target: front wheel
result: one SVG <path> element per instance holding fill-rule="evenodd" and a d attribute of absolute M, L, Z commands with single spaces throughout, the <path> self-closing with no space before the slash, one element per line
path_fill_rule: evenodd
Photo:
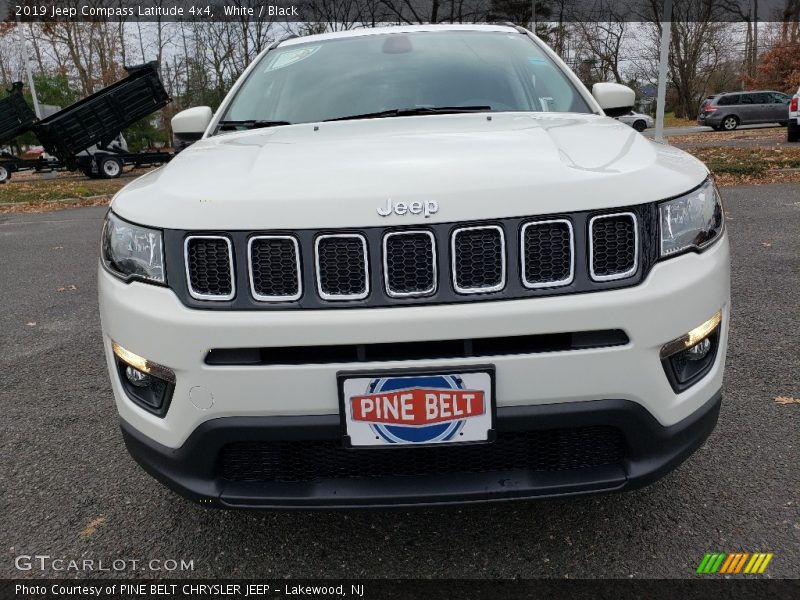
<path fill-rule="evenodd" d="M 11 177 L 11 171 L 6 167 L 2 165 L 0 165 L 0 184 L 6 183 Z"/>
<path fill-rule="evenodd" d="M 647 127 L 646 123 L 642 120 L 638 120 L 633 123 L 632 127 L 638 132 L 643 132 Z"/>
<path fill-rule="evenodd" d="M 122 163 L 117 158 L 107 157 L 101 160 L 100 165 L 100 173 L 102 178 L 109 179 L 118 178 L 122 172 Z"/>
<path fill-rule="evenodd" d="M 723 129 L 726 131 L 732 131 L 736 129 L 739 125 L 739 121 L 737 117 L 733 116 L 729 116 L 724 118 L 721 124 Z"/>

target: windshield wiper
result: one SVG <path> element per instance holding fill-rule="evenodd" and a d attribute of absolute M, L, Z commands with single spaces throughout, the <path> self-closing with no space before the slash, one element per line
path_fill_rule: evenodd
<path fill-rule="evenodd" d="M 414 107 L 394 109 L 371 113 L 360 114 L 328 119 L 325 121 L 336 121 L 377 118 L 388 118 L 393 117 L 441 114 L 453 114 L 490 111 L 492 106 L 424 106 L 422 107 Z"/>
<path fill-rule="evenodd" d="M 287 121 L 273 120 L 227 120 L 218 122 L 218 130 L 252 129 L 263 128 L 286 125 L 291 125 L 291 123 Z"/>

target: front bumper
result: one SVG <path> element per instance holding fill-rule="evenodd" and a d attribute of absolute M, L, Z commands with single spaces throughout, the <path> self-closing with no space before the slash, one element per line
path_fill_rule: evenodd
<path fill-rule="evenodd" d="M 263 507 L 305 507 L 467 502 L 613 491 L 645 484 L 677 465 L 705 439 L 716 421 L 726 353 L 729 317 L 729 248 L 726 234 L 702 254 L 690 253 L 656 264 L 641 284 L 628 288 L 555 297 L 371 309 L 281 311 L 204 311 L 186 308 L 169 289 L 138 283 L 125 284 L 99 269 L 99 297 L 105 349 L 115 398 L 129 450 L 150 473 L 204 504 Z M 373 478 L 341 477 L 273 482 L 226 479 L 219 451 L 229 443 L 300 439 L 336 441 L 341 438 L 337 373 L 344 371 L 387 370 L 411 367 L 445 371 L 490 363 L 496 372 L 497 431 L 547 431 L 580 426 L 617 428 L 625 451 L 620 459 L 595 462 L 587 469 L 516 469 Z M 209 365 L 204 361 L 209 349 L 415 342 L 597 331 L 620 328 L 629 338 L 624 345 L 559 351 L 421 360 L 255 365 Z M 670 385 L 659 356 L 661 346 L 698 326 L 721 309 L 722 315 L 716 359 L 708 373 L 686 390 L 676 393 Z M 111 348 L 112 340 L 134 353 L 174 370 L 176 380 L 172 401 L 163 418 L 146 411 L 129 399 L 122 387 Z"/>
<path fill-rule="evenodd" d="M 303 508 L 399 507 L 462 504 L 570 496 L 634 489 L 649 484 L 677 466 L 702 444 L 716 425 L 722 397 L 719 391 L 695 413 L 675 425 L 664 427 L 638 404 L 623 399 L 497 409 L 497 436 L 525 431 L 542 433 L 603 427 L 620 431 L 625 444 L 619 460 L 584 468 L 516 471 L 459 472 L 401 477 L 320 478 L 309 481 L 228 481 L 222 475 L 221 452 L 228 443 L 281 441 L 283 452 L 290 452 L 289 447 L 319 440 L 335 442 L 341 435 L 339 419 L 336 415 L 300 417 L 230 417 L 205 421 L 179 449 L 172 449 L 153 442 L 123 420 L 120 425 L 129 451 L 146 471 L 179 493 L 205 506 L 272 509 Z M 395 461 L 395 449 L 366 450 L 340 448 L 337 453 L 379 453 L 388 461 Z"/>

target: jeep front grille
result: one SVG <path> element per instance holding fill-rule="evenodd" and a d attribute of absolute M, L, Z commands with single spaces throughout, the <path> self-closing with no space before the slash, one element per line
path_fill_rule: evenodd
<path fill-rule="evenodd" d="M 521 253 L 523 282 L 526 287 L 533 288 L 567 285 L 573 281 L 574 255 L 572 224 L 566 218 L 556 220 L 537 221 L 526 223 L 522 228 Z"/>
<path fill-rule="evenodd" d="M 368 258 L 366 239 L 361 234 L 331 234 L 319 236 L 316 241 L 316 250 L 317 284 L 320 297 L 326 300 L 356 300 L 366 298 L 369 293 Z"/>
<path fill-rule="evenodd" d="M 189 292 L 193 298 L 200 300 L 231 300 L 235 294 L 232 244 L 229 238 L 222 236 L 203 235 L 187 237 L 184 245 L 187 280 Z"/>
<path fill-rule="evenodd" d="M 384 282 L 387 294 L 393 297 L 399 297 L 420 296 L 434 293 L 436 289 L 436 260 L 435 239 L 431 231 L 400 231 L 387 233 L 384 237 L 383 252 L 383 260 Z"/>
<path fill-rule="evenodd" d="M 636 270 L 637 265 L 638 239 L 636 217 L 632 212 L 596 216 L 590 220 L 590 270 L 592 279 L 599 281 L 619 279 L 631 276 Z"/>
<path fill-rule="evenodd" d="M 496 225 L 462 227 L 455 230 L 452 237 L 452 250 L 451 255 L 454 289 L 459 293 L 464 294 L 487 293 L 501 290 L 504 286 L 506 265 L 504 236 L 502 228 Z"/>
<path fill-rule="evenodd" d="M 248 255 L 251 290 L 254 298 L 259 301 L 289 301 L 298 299 L 302 293 L 302 287 L 299 246 L 297 240 L 290 236 L 271 235 L 273 236 L 257 236 L 250 239 L 248 245 Z"/>
<path fill-rule="evenodd" d="M 411 229 L 374 227 L 355 230 L 233 231 L 218 234 L 164 230 L 168 282 L 185 304 L 195 308 L 230 310 L 256 310 L 409 305 L 430 303 L 443 304 L 578 293 L 633 286 L 641 282 L 658 258 L 658 205 L 646 204 L 615 211 L 570 213 L 547 216 L 502 219 L 487 222 L 422 224 Z"/>

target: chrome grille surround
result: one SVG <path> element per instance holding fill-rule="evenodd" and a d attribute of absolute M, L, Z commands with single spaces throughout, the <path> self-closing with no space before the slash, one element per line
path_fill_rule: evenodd
<path fill-rule="evenodd" d="M 315 257 L 315 275 L 318 294 L 323 300 L 336 301 L 359 300 L 369 297 L 370 292 L 370 275 L 367 244 L 365 236 L 357 233 L 339 233 L 335 234 L 324 234 L 317 236 L 314 243 Z M 358 293 L 340 294 L 331 293 L 323 289 L 323 274 L 320 262 L 320 247 L 323 242 L 332 239 L 359 239 L 362 248 L 363 272 L 364 282 L 363 291 Z"/>
<path fill-rule="evenodd" d="M 248 275 L 251 294 L 255 300 L 262 302 L 284 302 L 298 300 L 303 294 L 301 264 L 299 243 L 295 237 L 288 235 L 257 235 L 249 238 L 247 248 Z M 256 288 L 253 265 L 253 243 L 259 240 L 288 240 L 293 243 L 295 255 L 295 270 L 297 289 L 297 293 L 290 295 L 265 295 L 258 292 Z"/>
<path fill-rule="evenodd" d="M 589 271 L 591 279 L 599 282 L 623 279 L 633 276 L 637 272 L 639 259 L 639 226 L 637 216 L 632 212 L 618 212 L 616 213 L 604 214 L 592 217 L 589 221 Z M 608 274 L 597 274 L 594 267 L 596 253 L 594 235 L 594 224 L 599 221 L 619 217 L 627 217 L 631 219 L 633 228 L 634 242 L 632 266 L 628 269 L 624 271 Z"/>
<path fill-rule="evenodd" d="M 387 295 L 396 298 L 426 296 L 436 293 L 438 280 L 436 243 L 435 238 L 432 232 L 428 230 L 403 230 L 401 231 L 392 231 L 384 234 L 382 243 L 383 249 L 383 276 L 384 284 Z M 391 284 L 388 243 L 390 239 L 394 237 L 411 236 L 418 236 L 425 235 L 430 239 L 430 247 L 432 255 L 431 268 L 431 279 L 432 283 L 429 288 L 415 291 L 407 291 L 405 292 L 393 290 Z"/>
<path fill-rule="evenodd" d="M 498 225 L 478 225 L 474 226 L 460 227 L 453 230 L 450 237 L 451 249 L 451 271 L 453 287 L 456 292 L 460 294 L 476 294 L 496 292 L 501 290 L 505 287 L 506 281 L 506 258 L 505 237 L 503 229 Z M 460 257 L 457 252 L 458 235 L 465 232 L 479 231 L 481 230 L 495 230 L 499 233 L 500 247 L 500 268 L 501 274 L 499 282 L 492 286 L 468 287 L 463 287 L 458 284 L 458 272 L 457 263 Z"/>
<path fill-rule="evenodd" d="M 572 223 L 567 219 L 548 219 L 550 220 L 532 221 L 528 221 L 521 227 L 520 234 L 520 242 L 521 276 L 523 285 L 529 289 L 533 289 L 564 286 L 570 284 L 574 280 L 575 270 L 575 238 Z M 561 280 L 543 281 L 532 282 L 527 280 L 526 258 L 527 251 L 526 234 L 528 228 L 559 223 L 563 223 L 567 226 L 569 234 L 569 275 Z"/>
<path fill-rule="evenodd" d="M 199 300 L 222 301 L 228 301 L 234 298 L 236 294 L 236 282 L 233 253 L 233 246 L 231 240 L 227 236 L 217 235 L 190 235 L 185 238 L 184 245 L 184 260 L 186 275 L 187 288 L 191 297 Z M 226 294 L 209 294 L 196 291 L 192 286 L 192 275 L 191 262 L 189 258 L 190 248 L 190 243 L 196 240 L 223 240 L 227 245 L 229 274 L 230 282 L 230 293 Z"/>

